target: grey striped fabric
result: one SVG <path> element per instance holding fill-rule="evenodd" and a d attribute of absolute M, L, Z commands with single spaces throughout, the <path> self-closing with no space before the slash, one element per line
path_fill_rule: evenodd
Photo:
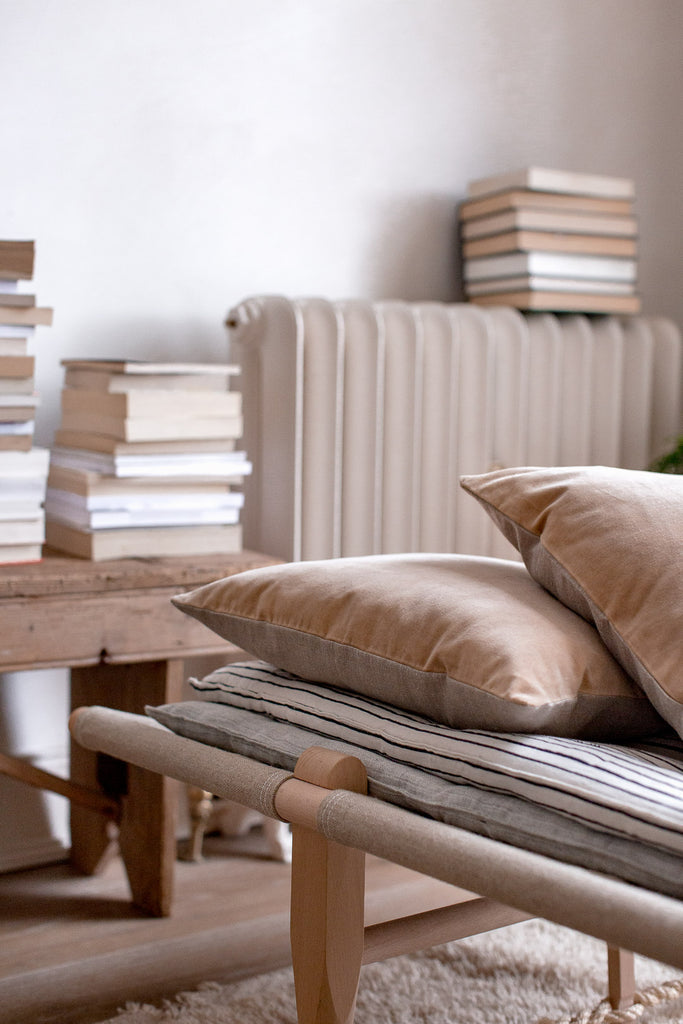
<path fill-rule="evenodd" d="M 214 701 L 249 710 L 382 755 L 385 759 L 415 768 L 454 783 L 507 794 L 611 834 L 631 838 L 683 857 L 683 742 L 674 737 L 657 737 L 648 742 L 620 745 L 545 736 L 495 733 L 453 729 L 385 704 L 304 680 L 262 662 L 232 664 L 191 685 Z"/>

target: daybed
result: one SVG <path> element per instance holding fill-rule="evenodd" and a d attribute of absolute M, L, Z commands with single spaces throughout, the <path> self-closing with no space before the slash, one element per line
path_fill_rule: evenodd
<path fill-rule="evenodd" d="M 75 711 L 71 728 L 78 743 L 209 790 L 292 824 L 292 949 L 300 1024 L 351 1022 L 360 964 L 538 915 L 606 941 L 610 951 L 610 993 L 613 1004 L 628 1002 L 632 987 L 627 949 L 683 969 L 683 666 L 681 543 L 683 536 L 683 479 L 664 475 L 596 467 L 537 469 L 524 467 L 469 477 L 462 482 L 519 552 L 524 562 L 467 555 L 405 554 L 290 562 L 218 581 L 174 600 L 178 607 L 261 660 L 227 666 L 195 684 L 201 699 L 149 710 L 149 719 L 91 707 Z M 476 901 L 367 929 L 363 925 L 363 856 L 367 851 L 481 895 Z"/>

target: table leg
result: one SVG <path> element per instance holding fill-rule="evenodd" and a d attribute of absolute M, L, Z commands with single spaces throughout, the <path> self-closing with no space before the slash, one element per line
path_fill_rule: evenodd
<path fill-rule="evenodd" d="M 95 789 L 123 792 L 118 845 L 128 876 L 134 904 L 153 916 L 167 916 L 170 912 L 176 844 L 175 834 L 179 786 L 175 781 L 133 766 L 117 775 L 102 757 L 81 748 L 71 741 L 71 780 Z M 96 704 L 135 713 L 143 713 L 145 704 L 155 705 L 180 700 L 185 667 L 181 659 L 124 665 L 101 664 L 71 670 L 71 708 Z M 98 872 L 117 848 L 110 823 L 89 809 L 71 805 L 71 861 L 76 868 L 88 874 Z"/>

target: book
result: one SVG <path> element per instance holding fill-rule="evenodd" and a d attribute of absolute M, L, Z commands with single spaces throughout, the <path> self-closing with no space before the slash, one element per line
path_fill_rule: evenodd
<path fill-rule="evenodd" d="M 31 241 L 0 240 L 0 277 L 12 280 L 30 280 L 33 276 L 34 269 L 35 243 Z"/>
<path fill-rule="evenodd" d="M 236 553 L 242 549 L 242 529 L 240 524 L 209 526 L 138 527 L 96 531 L 78 528 L 56 521 L 48 519 L 45 526 L 46 542 L 51 547 L 75 556 L 96 561 L 130 557 L 165 557 L 169 556 L 220 553 Z"/>
<path fill-rule="evenodd" d="M 211 477 L 144 477 L 122 478 L 98 472 L 56 465 L 53 460 L 49 468 L 48 487 L 83 498 L 88 508 L 109 507 L 135 507 L 139 504 L 177 501 L 181 504 L 223 502 L 241 507 L 242 496 L 231 489 L 231 485 L 242 483 L 244 478 L 237 473 L 226 479 Z"/>
<path fill-rule="evenodd" d="M 4 433 L 0 429 L 0 454 L 10 451 L 26 452 L 31 449 L 33 440 L 33 429 L 25 435 Z"/>
<path fill-rule="evenodd" d="M 47 476 L 49 466 L 50 454 L 49 448 L 33 447 L 28 453 L 0 452 L 0 478 L 6 475 L 14 478 L 19 477 L 33 477 L 38 478 Z"/>
<path fill-rule="evenodd" d="M 462 243 L 462 254 L 465 260 L 493 254 L 520 251 L 540 251 L 613 256 L 624 258 L 634 258 L 637 254 L 637 242 L 633 239 L 609 236 L 587 235 L 546 231 L 519 230 L 473 239 Z"/>
<path fill-rule="evenodd" d="M 11 326 L 34 326 L 43 325 L 48 326 L 52 324 L 53 316 L 53 310 L 48 307 L 19 307 L 4 305 L 2 303 L 2 296 L 0 296 L 0 323 Z"/>
<path fill-rule="evenodd" d="M 227 479 L 249 475 L 253 465 L 247 460 L 245 451 L 209 452 L 131 454 L 124 451 L 110 453 L 56 446 L 52 448 L 51 465 L 100 473 L 123 478 L 138 477 L 211 477 Z"/>
<path fill-rule="evenodd" d="M 238 524 L 240 511 L 236 508 L 215 508 L 209 507 L 136 509 L 97 509 L 77 508 L 68 503 L 64 503 L 48 492 L 45 509 L 48 520 L 57 520 L 66 525 L 88 530 L 117 529 L 131 527 L 144 527 L 214 525 Z"/>
<path fill-rule="evenodd" d="M 522 291 L 531 290 L 587 292 L 595 294 L 618 294 L 629 295 L 633 294 L 633 286 L 629 283 L 584 279 L 553 277 L 530 274 L 468 282 L 467 291 L 468 296 L 506 291 Z"/>
<path fill-rule="evenodd" d="M 8 393 L 0 395 L 0 422 L 17 421 L 24 421 L 35 417 L 35 409 L 40 403 L 40 397 L 34 393 L 29 394 L 23 393 Z"/>
<path fill-rule="evenodd" d="M 4 544 L 0 543 L 0 564 L 14 564 L 36 562 L 41 561 L 42 557 L 42 543 L 30 544 Z"/>
<path fill-rule="evenodd" d="M 180 374 L 209 374 L 223 377 L 238 375 L 240 371 L 239 366 L 234 364 L 152 362 L 143 360 L 81 359 L 61 359 L 61 365 L 68 369 L 80 369 L 107 373 L 137 375 L 167 375 L 174 376 Z"/>
<path fill-rule="evenodd" d="M 462 225 L 462 238 L 467 239 L 477 238 L 517 230 L 530 230 L 542 232 L 564 232 L 583 235 L 615 236 L 633 239 L 637 236 L 637 221 L 634 217 L 600 216 L 589 214 L 529 209 L 522 208 L 503 211 L 496 214 L 465 221 Z"/>
<path fill-rule="evenodd" d="M 495 175 L 472 181 L 468 187 L 468 195 L 473 198 L 512 188 L 571 194 L 628 200 L 634 199 L 635 189 L 633 179 L 536 167 L 527 167 L 504 173 Z"/>
<path fill-rule="evenodd" d="M 225 486 L 222 490 L 192 489 L 188 486 L 184 489 L 172 490 L 170 486 L 157 487 L 156 491 L 150 486 L 144 486 L 144 481 L 137 480 L 138 486 L 127 490 L 121 486 L 118 491 L 108 490 L 85 494 L 54 486 L 55 479 L 53 474 L 49 479 L 46 497 L 47 506 L 59 517 L 68 518 L 64 513 L 77 514 L 96 512 L 155 513 L 179 512 L 185 515 L 200 513 L 196 521 L 201 521 L 201 514 L 205 512 L 217 513 L 230 512 L 237 516 L 244 503 L 243 493 Z M 237 521 L 237 518 L 229 518 L 224 521 Z"/>
<path fill-rule="evenodd" d="M 125 418 L 183 417 L 239 417 L 242 410 L 242 396 L 240 392 L 218 391 L 205 392 L 181 389 L 168 389 L 134 390 L 114 393 L 76 388 L 63 388 L 61 395 L 61 407 L 64 412 L 86 413 L 104 417 Z"/>
<path fill-rule="evenodd" d="M 34 376 L 35 366 L 35 357 L 21 354 L 5 354 L 0 349 L 0 378 L 27 378 Z"/>
<path fill-rule="evenodd" d="M 28 347 L 28 339 L 23 336 L 14 337 L 10 336 L 5 337 L 0 334 L 0 355 L 5 356 L 26 356 Z"/>
<path fill-rule="evenodd" d="M 65 387 L 113 393 L 126 392 L 141 389 L 147 390 L 156 389 L 167 390 L 171 388 L 196 391 L 227 391 L 229 378 L 232 374 L 230 368 L 225 368 L 225 373 L 202 373 L 146 374 L 124 373 L 67 367 L 64 374 Z"/>
<path fill-rule="evenodd" d="M 36 303 L 36 296 L 27 293 L 9 292 L 0 289 L 0 304 L 5 307 L 9 306 L 14 307 L 35 307 Z"/>
<path fill-rule="evenodd" d="M 526 290 L 522 291 L 489 293 L 485 295 L 472 296 L 472 302 L 481 306 L 504 305 L 530 311 L 577 312 L 585 313 L 630 315 L 640 313 L 640 298 L 635 295 L 601 295 L 589 292 L 549 291 Z"/>
<path fill-rule="evenodd" d="M 466 260 L 462 271 L 466 281 L 472 281 L 528 273 L 555 276 L 635 282 L 636 276 L 636 262 L 628 259 L 530 251 Z"/>
<path fill-rule="evenodd" d="M 4 377 L 0 376 L 0 404 L 2 404 L 2 397 L 5 395 L 14 395 L 18 394 L 31 395 L 34 391 L 34 380 L 33 376 L 24 378 Z"/>
<path fill-rule="evenodd" d="M 84 450 L 120 456 L 125 455 L 133 456 L 144 455 L 148 456 L 171 455 L 232 454 L 235 449 L 236 438 L 179 439 L 129 442 L 106 436 L 81 431 L 69 430 L 59 427 L 55 433 L 55 442 L 60 448 Z"/>
<path fill-rule="evenodd" d="M 571 212 L 584 214 L 588 213 L 619 216 L 633 216 L 635 203 L 630 199 L 601 198 L 592 196 L 576 195 L 511 188 L 479 198 L 465 199 L 459 206 L 459 218 L 463 221 L 513 209 Z"/>
<path fill-rule="evenodd" d="M 27 339 L 33 336 L 36 327 L 29 325 L 20 325 L 4 323 L 0 319 L 0 339 Z"/>
<path fill-rule="evenodd" d="M 29 519 L 3 519 L 0 523 L 0 535 L 2 544 L 43 544 L 45 532 L 44 516 L 41 511 L 39 516 Z"/>
<path fill-rule="evenodd" d="M 86 413 L 63 411 L 61 418 L 62 429 L 97 434 L 128 442 L 141 441 L 182 439 L 236 439 L 243 434 L 243 421 L 241 416 L 212 416 L 206 417 L 194 416 L 142 417 L 108 416 Z"/>

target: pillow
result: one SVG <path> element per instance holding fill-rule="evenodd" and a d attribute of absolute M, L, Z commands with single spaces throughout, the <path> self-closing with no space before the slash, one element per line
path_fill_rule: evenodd
<path fill-rule="evenodd" d="M 680 554 L 683 541 L 683 476 L 603 467 L 507 469 L 461 479 L 462 485 L 482 503 L 507 538 L 518 548 L 531 575 L 570 608 L 595 624 L 606 645 L 625 670 L 640 684 L 658 711 L 683 736 L 683 561 Z"/>
<path fill-rule="evenodd" d="M 322 560 L 268 566 L 234 575 L 172 599 L 175 605 L 242 649 L 296 675 L 363 694 L 455 727 L 587 737 L 622 737 L 648 734 L 664 727 L 647 700 L 610 655 L 592 627 L 537 585 L 520 562 L 453 555 L 405 554 Z"/>

